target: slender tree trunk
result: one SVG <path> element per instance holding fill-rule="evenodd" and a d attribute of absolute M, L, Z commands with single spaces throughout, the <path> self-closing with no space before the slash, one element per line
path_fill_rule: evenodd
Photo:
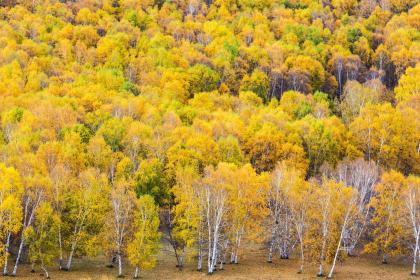
<path fill-rule="evenodd" d="M 272 259 L 273 255 L 275 240 L 276 240 L 276 236 L 277 230 L 278 222 L 276 219 L 275 224 L 272 229 L 271 239 L 269 248 L 268 263 L 272 263 Z"/>
<path fill-rule="evenodd" d="M 301 240 L 300 244 L 301 260 L 301 264 L 300 268 L 299 273 L 303 273 L 304 271 L 304 255 L 303 240 Z"/>
<path fill-rule="evenodd" d="M 208 235 L 208 247 L 207 262 L 207 266 L 208 274 L 212 274 L 213 273 L 212 266 L 212 244 L 213 246 L 212 239 L 211 229 L 210 216 L 210 212 L 209 199 L 207 199 L 207 217 Z"/>
<path fill-rule="evenodd" d="M 323 260 L 321 260 L 319 267 L 319 273 L 318 271 L 317 277 L 322 277 L 324 276 L 323 269 Z"/>
<path fill-rule="evenodd" d="M 282 242 L 282 246 L 281 259 L 289 259 L 289 253 L 288 244 L 286 240 L 283 240 Z"/>
<path fill-rule="evenodd" d="M 211 234 L 211 230 L 209 230 L 209 235 L 208 240 L 209 238 L 208 249 L 207 264 L 208 270 L 208 274 L 212 274 L 213 273 L 212 268 L 211 262 L 213 261 L 211 260 L 212 254 L 212 245 Z"/>
<path fill-rule="evenodd" d="M 217 261 L 217 253 L 218 235 L 217 231 L 216 229 L 214 234 L 213 241 L 212 252 L 211 269 L 211 273 L 213 273 L 215 269 Z"/>
<path fill-rule="evenodd" d="M 181 270 L 183 269 L 184 259 L 184 250 L 182 250 L 180 255 L 179 256 L 179 269 Z"/>
<path fill-rule="evenodd" d="M 283 236 L 283 238 L 281 246 L 281 251 L 282 249 L 280 256 L 281 259 L 289 259 L 289 250 L 288 246 L 289 234 L 289 217 L 288 213 L 286 213 L 285 220 L 285 236 Z"/>
<path fill-rule="evenodd" d="M 12 276 L 16 276 L 17 272 L 18 265 L 20 260 L 23 248 L 24 242 L 24 231 L 22 231 L 21 239 L 19 247 L 17 256 L 14 267 L 12 274 Z"/>
<path fill-rule="evenodd" d="M 12 233 L 8 232 L 5 246 L 5 260 L 3 274 L 4 276 L 8 275 L 8 260 L 9 250 L 11 234 Z"/>
<path fill-rule="evenodd" d="M 73 257 L 77 242 L 73 242 L 69 256 L 67 263 L 66 270 L 69 271 L 70 271 L 71 266 Z"/>
<path fill-rule="evenodd" d="M 233 245 L 232 251 L 231 252 L 230 263 L 233 264 L 235 263 L 236 256 L 236 252 L 238 241 L 238 232 L 236 232 L 235 237 L 235 241 Z"/>
<path fill-rule="evenodd" d="M 197 271 L 202 271 L 202 258 L 203 260 L 202 244 L 201 237 L 199 237 L 198 244 L 198 258 L 197 267 Z"/>
<path fill-rule="evenodd" d="M 19 246 L 18 253 L 12 274 L 12 276 L 16 276 L 17 272 L 18 265 L 20 260 L 24 244 L 24 233 L 26 228 L 31 225 L 34 217 L 35 211 L 39 204 L 41 200 L 42 196 L 42 192 L 40 192 L 37 197 L 37 198 L 32 206 L 30 210 L 29 211 L 29 206 L 31 199 L 28 197 L 26 197 L 25 202 L 25 206 L 23 224 L 21 236 L 21 241 Z"/>
<path fill-rule="evenodd" d="M 119 252 L 117 256 L 118 262 L 118 277 L 121 278 L 123 276 L 122 271 L 122 260 L 121 255 Z"/>
<path fill-rule="evenodd" d="M 29 198 L 26 198 L 25 204 L 24 217 L 24 224 L 22 229 L 20 245 L 19 246 L 18 252 L 14 267 L 12 274 L 12 276 L 16 276 L 17 272 L 18 263 L 19 263 L 21 255 L 23 249 L 24 241 L 24 232 L 27 226 L 28 226 L 31 224 L 32 212 L 29 218 L 29 220 L 26 224 L 26 219 L 29 212 L 28 211 L 30 200 Z"/>
<path fill-rule="evenodd" d="M 219 255 L 219 251 L 216 246 L 216 251 L 212 261 L 213 261 L 212 266 L 213 272 L 217 270 L 217 263 Z"/>
<path fill-rule="evenodd" d="M 414 255 L 413 259 L 412 270 L 411 275 L 415 276 L 416 274 L 416 269 L 417 255 L 418 247 L 416 246 L 414 250 Z"/>
<path fill-rule="evenodd" d="M 325 257 L 325 250 L 326 242 L 326 238 L 324 237 L 322 246 L 321 250 L 320 261 L 319 271 L 317 275 L 319 277 L 323 277 L 324 275 L 323 269 L 323 265 Z"/>
<path fill-rule="evenodd" d="M 223 270 L 224 268 L 223 269 L 224 259 L 223 254 L 220 259 L 220 261 L 219 270 Z"/>
<path fill-rule="evenodd" d="M 167 230 L 169 238 L 170 243 L 174 251 L 175 256 L 176 260 L 176 267 L 180 270 L 182 270 L 183 264 L 180 257 L 177 244 L 174 239 L 172 235 L 172 222 L 170 212 L 171 214 L 171 209 L 170 207 L 168 212 L 167 219 Z"/>
<path fill-rule="evenodd" d="M 420 261 L 420 249 L 419 251 L 420 247 L 419 249 L 418 247 L 417 254 L 418 261 Z M 419 244 L 419 246 L 420 246 L 420 245 Z"/>
<path fill-rule="evenodd" d="M 213 242 L 211 250 L 212 250 L 211 254 L 211 258 L 210 265 L 209 274 L 212 274 L 215 270 L 217 262 L 217 257 L 218 253 L 217 249 L 218 243 L 219 228 L 218 224 L 216 224 L 214 229 L 213 236 Z M 218 221 L 215 222 L 218 223 Z"/>
<path fill-rule="evenodd" d="M 236 249 L 235 251 L 234 264 L 239 264 L 238 250 Z"/>
<path fill-rule="evenodd" d="M 237 246 L 235 250 L 234 264 L 238 264 L 239 263 L 238 256 L 238 251 L 241 243 L 241 239 L 242 235 L 240 234 L 239 233 L 238 239 Z"/>
<path fill-rule="evenodd" d="M 270 242 L 269 250 L 268 259 L 268 263 L 272 263 L 273 250 L 274 244 L 274 237 L 273 237 Z"/>
<path fill-rule="evenodd" d="M 417 258 L 419 243 L 419 238 L 420 230 L 418 230 L 416 237 L 415 247 L 414 250 L 413 255 L 413 259 L 412 270 L 411 275 L 416 275 L 416 270 Z"/>
<path fill-rule="evenodd" d="M 139 268 L 137 265 L 135 268 L 134 279 L 139 279 Z"/>
<path fill-rule="evenodd" d="M 355 256 L 354 252 L 355 246 L 354 244 L 350 244 L 348 248 L 347 254 L 350 258 L 351 257 Z"/>
<path fill-rule="evenodd" d="M 330 271 L 328 275 L 328 278 L 331 279 L 335 268 L 336 262 L 338 255 L 341 244 L 342 239 L 343 237 L 344 231 L 346 227 L 348 220 L 349 212 L 348 212 L 344 221 L 344 223 L 341 231 L 340 236 L 337 247 L 334 258 L 332 266 Z"/>
<path fill-rule="evenodd" d="M 386 253 L 383 253 L 382 258 L 382 264 L 388 264 L 388 260 L 387 255 Z"/>
<path fill-rule="evenodd" d="M 61 227 L 59 224 L 58 232 L 58 236 L 59 252 L 59 270 L 62 270 L 63 266 L 63 258 L 62 241 L 61 231 Z"/>
<path fill-rule="evenodd" d="M 50 278 L 48 271 L 44 265 L 42 265 L 41 268 L 43 270 L 45 278 L 47 279 L 51 279 Z"/>

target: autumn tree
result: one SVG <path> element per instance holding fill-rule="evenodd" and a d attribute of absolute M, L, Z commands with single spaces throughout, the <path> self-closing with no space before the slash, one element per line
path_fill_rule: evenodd
<path fill-rule="evenodd" d="M 134 277 L 135 279 L 139 278 L 140 270 L 150 269 L 154 267 L 156 263 L 156 257 L 159 248 L 160 234 L 158 231 L 159 227 L 159 222 L 158 207 L 152 197 L 148 195 L 145 195 L 138 198 L 135 203 L 134 217 L 133 220 L 134 224 L 133 229 L 133 236 L 128 244 L 127 251 L 130 263 L 135 266 L 135 270 Z"/>
<path fill-rule="evenodd" d="M 365 248 L 366 252 L 377 252 L 381 254 L 383 263 L 387 263 L 389 257 L 397 255 L 403 251 L 403 246 L 401 238 L 405 234 L 402 234 L 404 230 L 400 222 L 403 214 L 404 204 L 403 194 L 406 192 L 406 185 L 404 176 L 396 171 L 391 171 L 383 174 L 381 177 L 380 183 L 375 186 L 375 194 L 371 202 L 371 206 L 374 210 L 371 222 L 373 229 L 371 232 L 372 241 L 367 244 Z"/>
<path fill-rule="evenodd" d="M 44 273 L 45 278 L 49 279 L 49 273 L 47 269 L 47 266 L 51 265 L 57 255 L 57 251 L 58 243 L 56 239 L 57 237 L 58 216 L 54 212 L 52 208 L 48 202 L 43 202 L 38 208 L 36 212 L 36 218 L 33 226 L 27 228 L 25 232 L 25 238 L 29 245 L 29 259 L 32 264 L 38 264 Z"/>
<path fill-rule="evenodd" d="M 345 186 L 353 188 L 356 192 L 355 211 L 351 225 L 347 228 L 345 233 L 346 237 L 343 242 L 347 252 L 350 256 L 354 254 L 354 250 L 365 232 L 365 230 L 369 224 L 369 221 L 371 213 L 370 204 L 371 198 L 374 192 L 373 189 L 379 177 L 378 168 L 373 162 L 367 162 L 362 159 L 357 159 L 352 161 L 346 160 L 339 163 L 335 171 L 328 175 L 338 182 L 342 182 Z"/>
<path fill-rule="evenodd" d="M 197 270 L 201 272 L 204 255 L 205 228 L 204 227 L 204 205 L 199 187 L 199 182 L 200 176 L 194 168 L 186 166 L 186 167 L 178 169 L 176 173 L 176 185 L 171 188 L 175 198 L 176 203 L 173 209 L 174 215 L 174 228 L 173 232 L 174 238 L 177 243 L 180 250 L 175 250 L 177 261 L 179 258 L 178 265 L 182 264 L 185 257 L 186 250 L 197 247 Z"/>
<path fill-rule="evenodd" d="M 106 194 L 109 192 L 107 179 L 95 169 L 88 169 L 79 175 L 77 186 L 69 198 L 69 214 L 66 218 L 65 223 L 70 233 L 66 242 L 68 254 L 66 269 L 70 271 L 74 255 L 77 251 L 85 252 L 89 254 L 95 254 L 95 248 L 98 241 L 97 234 L 102 230 L 106 211 L 108 207 L 108 198 Z"/>
<path fill-rule="evenodd" d="M 411 232 L 411 238 L 408 238 L 408 242 L 409 246 L 412 250 L 412 268 L 411 275 L 416 275 L 417 258 L 418 254 L 420 237 L 420 220 L 419 216 L 420 202 L 420 178 L 417 176 L 411 176 L 405 179 L 407 185 L 405 193 L 403 194 L 403 198 L 405 202 L 405 209 L 402 209 L 403 213 L 403 218 L 402 225 L 411 225 L 407 227 L 407 232 Z"/>
<path fill-rule="evenodd" d="M 0 215 L 2 223 L 0 233 L 2 242 L 1 251 L 1 262 L 4 266 L 3 276 L 8 274 L 8 258 L 11 242 L 12 235 L 14 235 L 18 233 L 22 226 L 22 216 L 23 212 L 20 206 L 20 202 L 23 191 L 22 181 L 18 172 L 12 167 L 8 167 L 3 164 L 0 164 L 0 179 L 1 177 L 0 186 L 1 186 L 0 193 Z"/>

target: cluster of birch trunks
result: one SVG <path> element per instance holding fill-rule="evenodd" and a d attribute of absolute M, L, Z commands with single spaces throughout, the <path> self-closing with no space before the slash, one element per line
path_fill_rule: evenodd
<path fill-rule="evenodd" d="M 275 255 L 282 259 L 299 258 L 300 262 L 299 273 L 303 273 L 305 264 L 317 264 L 319 268 L 317 275 L 332 278 L 337 261 L 362 253 L 377 253 L 381 255 L 385 264 L 390 256 L 405 254 L 412 257 L 412 275 L 416 274 L 416 264 L 418 256 L 420 217 L 420 187 L 418 177 L 408 178 L 394 171 L 382 172 L 375 163 L 361 159 L 341 161 L 335 168 L 324 166 L 320 177 L 307 180 L 298 170 L 285 163 L 279 164 L 269 176 L 269 188 L 262 187 L 264 180 L 257 181 L 253 187 L 254 192 L 248 192 L 246 185 L 252 184 L 253 180 L 238 172 L 228 173 L 219 166 L 216 170 L 207 171 L 204 179 L 189 183 L 191 189 L 184 183 L 182 198 L 192 202 L 196 210 L 195 217 L 191 208 L 178 211 L 173 219 L 169 239 L 175 252 L 178 267 L 182 267 L 185 257 L 188 253 L 186 242 L 179 241 L 173 236 L 177 229 L 176 220 L 196 220 L 196 224 L 191 223 L 178 226 L 193 232 L 191 238 L 196 238 L 190 247 L 197 262 L 197 270 L 201 271 L 206 260 L 208 275 L 223 269 L 225 263 L 238 264 L 240 255 L 250 254 L 249 247 L 256 243 L 262 244 L 267 251 L 267 262 L 272 263 Z M 391 181 L 395 175 L 406 183 Z M 398 184 L 405 184 L 405 188 L 399 189 Z M 265 198 L 265 204 L 260 200 L 259 195 Z M 250 195 L 255 195 L 254 199 L 247 199 Z"/>
<path fill-rule="evenodd" d="M 319 264 L 318 276 L 332 277 L 338 260 L 361 252 L 380 253 L 385 264 L 389 257 L 398 254 L 405 254 L 412 257 L 412 274 L 416 275 L 416 264 L 419 256 L 420 216 L 420 179 L 415 176 L 406 177 L 396 171 L 382 172 L 375 163 L 357 159 L 341 161 L 335 168 L 323 166 L 320 177 L 308 179 L 299 169 L 286 162 L 282 162 L 270 173 L 257 173 L 249 164 L 239 167 L 233 164 L 221 163 L 216 167 L 207 167 L 202 177 L 190 169 L 179 170 L 176 175 L 177 185 L 173 187 L 174 202 L 172 207 L 162 207 L 159 222 L 158 207 L 150 196 L 137 198 L 127 187 L 115 188 L 110 197 L 112 206 L 110 212 L 99 211 L 102 197 L 101 183 L 87 185 L 96 187 L 82 194 L 86 202 L 73 220 L 71 238 L 67 242 L 70 249 L 64 254 L 60 227 L 56 232 L 59 244 L 57 257 L 59 270 L 70 270 L 75 253 L 85 244 L 79 243 L 89 232 L 95 240 L 102 232 L 93 233 L 91 229 L 100 229 L 111 242 L 111 246 L 103 245 L 103 253 L 108 247 L 112 262 L 118 261 L 118 277 L 123 275 L 122 268 L 123 258 L 127 256 L 135 268 L 136 278 L 141 267 L 153 268 L 160 242 L 159 226 L 170 243 L 176 258 L 177 266 L 181 269 L 191 256 L 196 260 L 197 270 L 212 274 L 218 270 L 223 270 L 226 263 L 238 264 L 241 256 L 250 253 L 251 246 L 265 246 L 269 264 L 277 256 L 282 259 L 299 258 L 300 262 L 299 272 L 303 274 L 305 263 Z M 9 232 L 5 239 L 5 257 L 3 274 L 15 276 L 26 247 L 26 229 L 34 225 L 34 217 L 45 194 L 42 189 L 33 188 L 34 192 L 23 197 L 23 228 L 14 236 Z M 12 270 L 9 258 L 12 239 L 15 244 L 13 254 L 14 262 Z M 38 256 L 42 269 L 48 277 L 44 256 Z M 101 218 L 106 221 L 109 216 L 108 226 L 94 227 Z M 92 218 L 88 227 L 86 219 Z M 94 207 L 87 210 L 83 207 Z"/>

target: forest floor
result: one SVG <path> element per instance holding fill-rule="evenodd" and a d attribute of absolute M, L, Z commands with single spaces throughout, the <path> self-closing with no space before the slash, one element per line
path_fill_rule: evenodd
<path fill-rule="evenodd" d="M 187 280 L 204 279 L 208 280 L 233 279 L 248 279 L 263 280 L 285 279 L 289 280 L 312 279 L 322 279 L 316 277 L 317 267 L 313 265 L 307 265 L 305 273 L 301 274 L 297 274 L 299 263 L 296 259 L 285 260 L 275 259 L 272 264 L 266 263 L 266 252 L 261 250 L 256 251 L 244 257 L 238 265 L 226 265 L 224 271 L 218 271 L 210 277 L 203 272 L 196 272 L 193 264 L 188 264 L 181 272 L 176 268 L 174 264 L 175 259 L 166 250 L 162 250 L 155 269 L 142 272 L 141 279 L 145 280 L 152 279 L 160 280 L 161 279 Z M 394 260 L 386 265 L 381 264 L 380 260 L 375 256 L 362 256 L 348 258 L 345 262 L 337 264 L 334 279 L 347 280 L 347 279 L 370 280 L 409 280 L 416 279 L 410 275 L 410 264 L 400 260 Z M 60 272 L 54 269 L 49 270 L 51 279 L 70 280 L 103 280 L 116 279 L 116 268 L 109 268 L 105 267 L 106 260 L 102 258 L 97 258 L 92 260 L 76 259 L 71 272 Z M 22 265 L 19 269 L 16 280 L 43 279 L 39 269 L 34 273 L 30 273 L 30 267 L 26 265 Z M 124 270 L 126 275 L 125 279 L 132 279 L 132 275 L 133 269 L 125 265 Z"/>

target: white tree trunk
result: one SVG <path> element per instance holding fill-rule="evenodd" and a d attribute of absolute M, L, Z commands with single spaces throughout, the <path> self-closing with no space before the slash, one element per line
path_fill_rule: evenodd
<path fill-rule="evenodd" d="M 235 249 L 234 264 L 238 264 L 239 263 L 238 256 L 238 251 L 241 243 L 241 239 L 242 235 L 241 233 L 238 233 L 238 237 L 236 247 Z"/>
<path fill-rule="evenodd" d="M 24 244 L 24 233 L 26 228 L 31 225 L 34 218 L 35 211 L 39 204 L 41 200 L 42 196 L 42 191 L 38 196 L 31 208 L 29 211 L 30 198 L 26 196 L 23 224 L 21 236 L 21 241 L 19 246 L 18 253 L 12 274 L 12 276 L 16 276 L 17 272 L 18 265 L 20 260 Z"/>
<path fill-rule="evenodd" d="M 208 245 L 207 265 L 208 274 L 212 274 L 213 273 L 212 266 L 212 246 L 213 246 L 211 234 L 211 228 L 209 227 Z"/>
<path fill-rule="evenodd" d="M 73 242 L 69 256 L 67 263 L 66 270 L 69 271 L 71 267 L 73 257 L 76 246 L 77 243 L 75 242 Z"/>
<path fill-rule="evenodd" d="M 416 269 L 417 259 L 419 243 L 419 238 L 420 230 L 417 230 L 417 232 L 415 244 L 413 255 L 413 258 L 412 271 L 411 275 L 416 275 Z"/>
<path fill-rule="evenodd" d="M 210 198 L 209 191 L 207 188 L 206 193 L 207 197 L 206 201 L 207 205 L 206 213 L 208 232 L 208 247 L 207 262 L 207 266 L 208 274 L 212 274 L 213 273 L 212 266 L 212 259 L 211 261 L 212 253 L 212 233 L 211 235 L 212 229 L 210 219 L 211 219 L 210 214 Z"/>
<path fill-rule="evenodd" d="M 272 238 L 270 242 L 269 250 L 268 261 L 270 263 L 272 263 L 273 250 L 274 246 L 274 238 Z"/>
<path fill-rule="evenodd" d="M 197 271 L 202 271 L 202 263 L 203 257 L 202 246 L 202 242 L 200 237 L 199 236 L 198 247 L 198 256 L 197 267 Z"/>
<path fill-rule="evenodd" d="M 319 271 L 317 275 L 319 277 L 323 277 L 324 275 L 323 268 L 323 264 L 325 257 L 325 253 L 326 239 L 324 238 L 321 250 L 320 261 Z"/>
<path fill-rule="evenodd" d="M 216 266 L 217 260 L 217 256 L 218 236 L 218 227 L 217 225 L 214 231 L 213 242 L 212 250 L 211 265 L 210 273 L 212 274 L 214 271 Z"/>
<path fill-rule="evenodd" d="M 342 240 L 345 229 L 348 221 L 349 213 L 349 211 L 346 215 L 342 228 L 340 235 L 340 236 L 337 247 L 334 258 L 332 266 L 330 271 L 328 275 L 329 280 L 331 278 L 332 278 L 333 273 L 335 268 L 336 262 L 341 245 Z"/>
<path fill-rule="evenodd" d="M 122 273 L 122 260 L 121 255 L 119 252 L 117 256 L 118 260 L 118 277 L 122 277 L 123 276 Z"/>
<path fill-rule="evenodd" d="M 44 265 L 42 265 L 41 268 L 43 270 L 45 278 L 47 279 L 51 279 L 50 278 L 48 271 Z"/>
<path fill-rule="evenodd" d="M 58 236 L 59 252 L 59 270 L 62 270 L 63 266 L 63 254 L 62 243 L 61 230 L 61 226 L 59 226 L 58 232 Z"/>
<path fill-rule="evenodd" d="M 303 273 L 304 271 L 304 255 L 303 240 L 301 240 L 300 244 L 301 260 L 301 264 L 299 273 Z"/>
<path fill-rule="evenodd" d="M 20 260 L 21 254 L 23 249 L 24 241 L 24 234 L 22 230 L 22 232 L 21 241 L 19 247 L 17 256 L 14 267 L 12 274 L 12 276 L 16 276 L 17 272 L 18 264 Z"/>
<path fill-rule="evenodd" d="M 138 279 L 139 277 L 139 268 L 137 265 L 135 268 L 134 279 Z"/>
<path fill-rule="evenodd" d="M 11 234 L 12 233 L 8 232 L 5 246 L 5 260 L 3 274 L 4 276 L 8 275 L 8 258 L 9 252 L 10 240 Z"/>

